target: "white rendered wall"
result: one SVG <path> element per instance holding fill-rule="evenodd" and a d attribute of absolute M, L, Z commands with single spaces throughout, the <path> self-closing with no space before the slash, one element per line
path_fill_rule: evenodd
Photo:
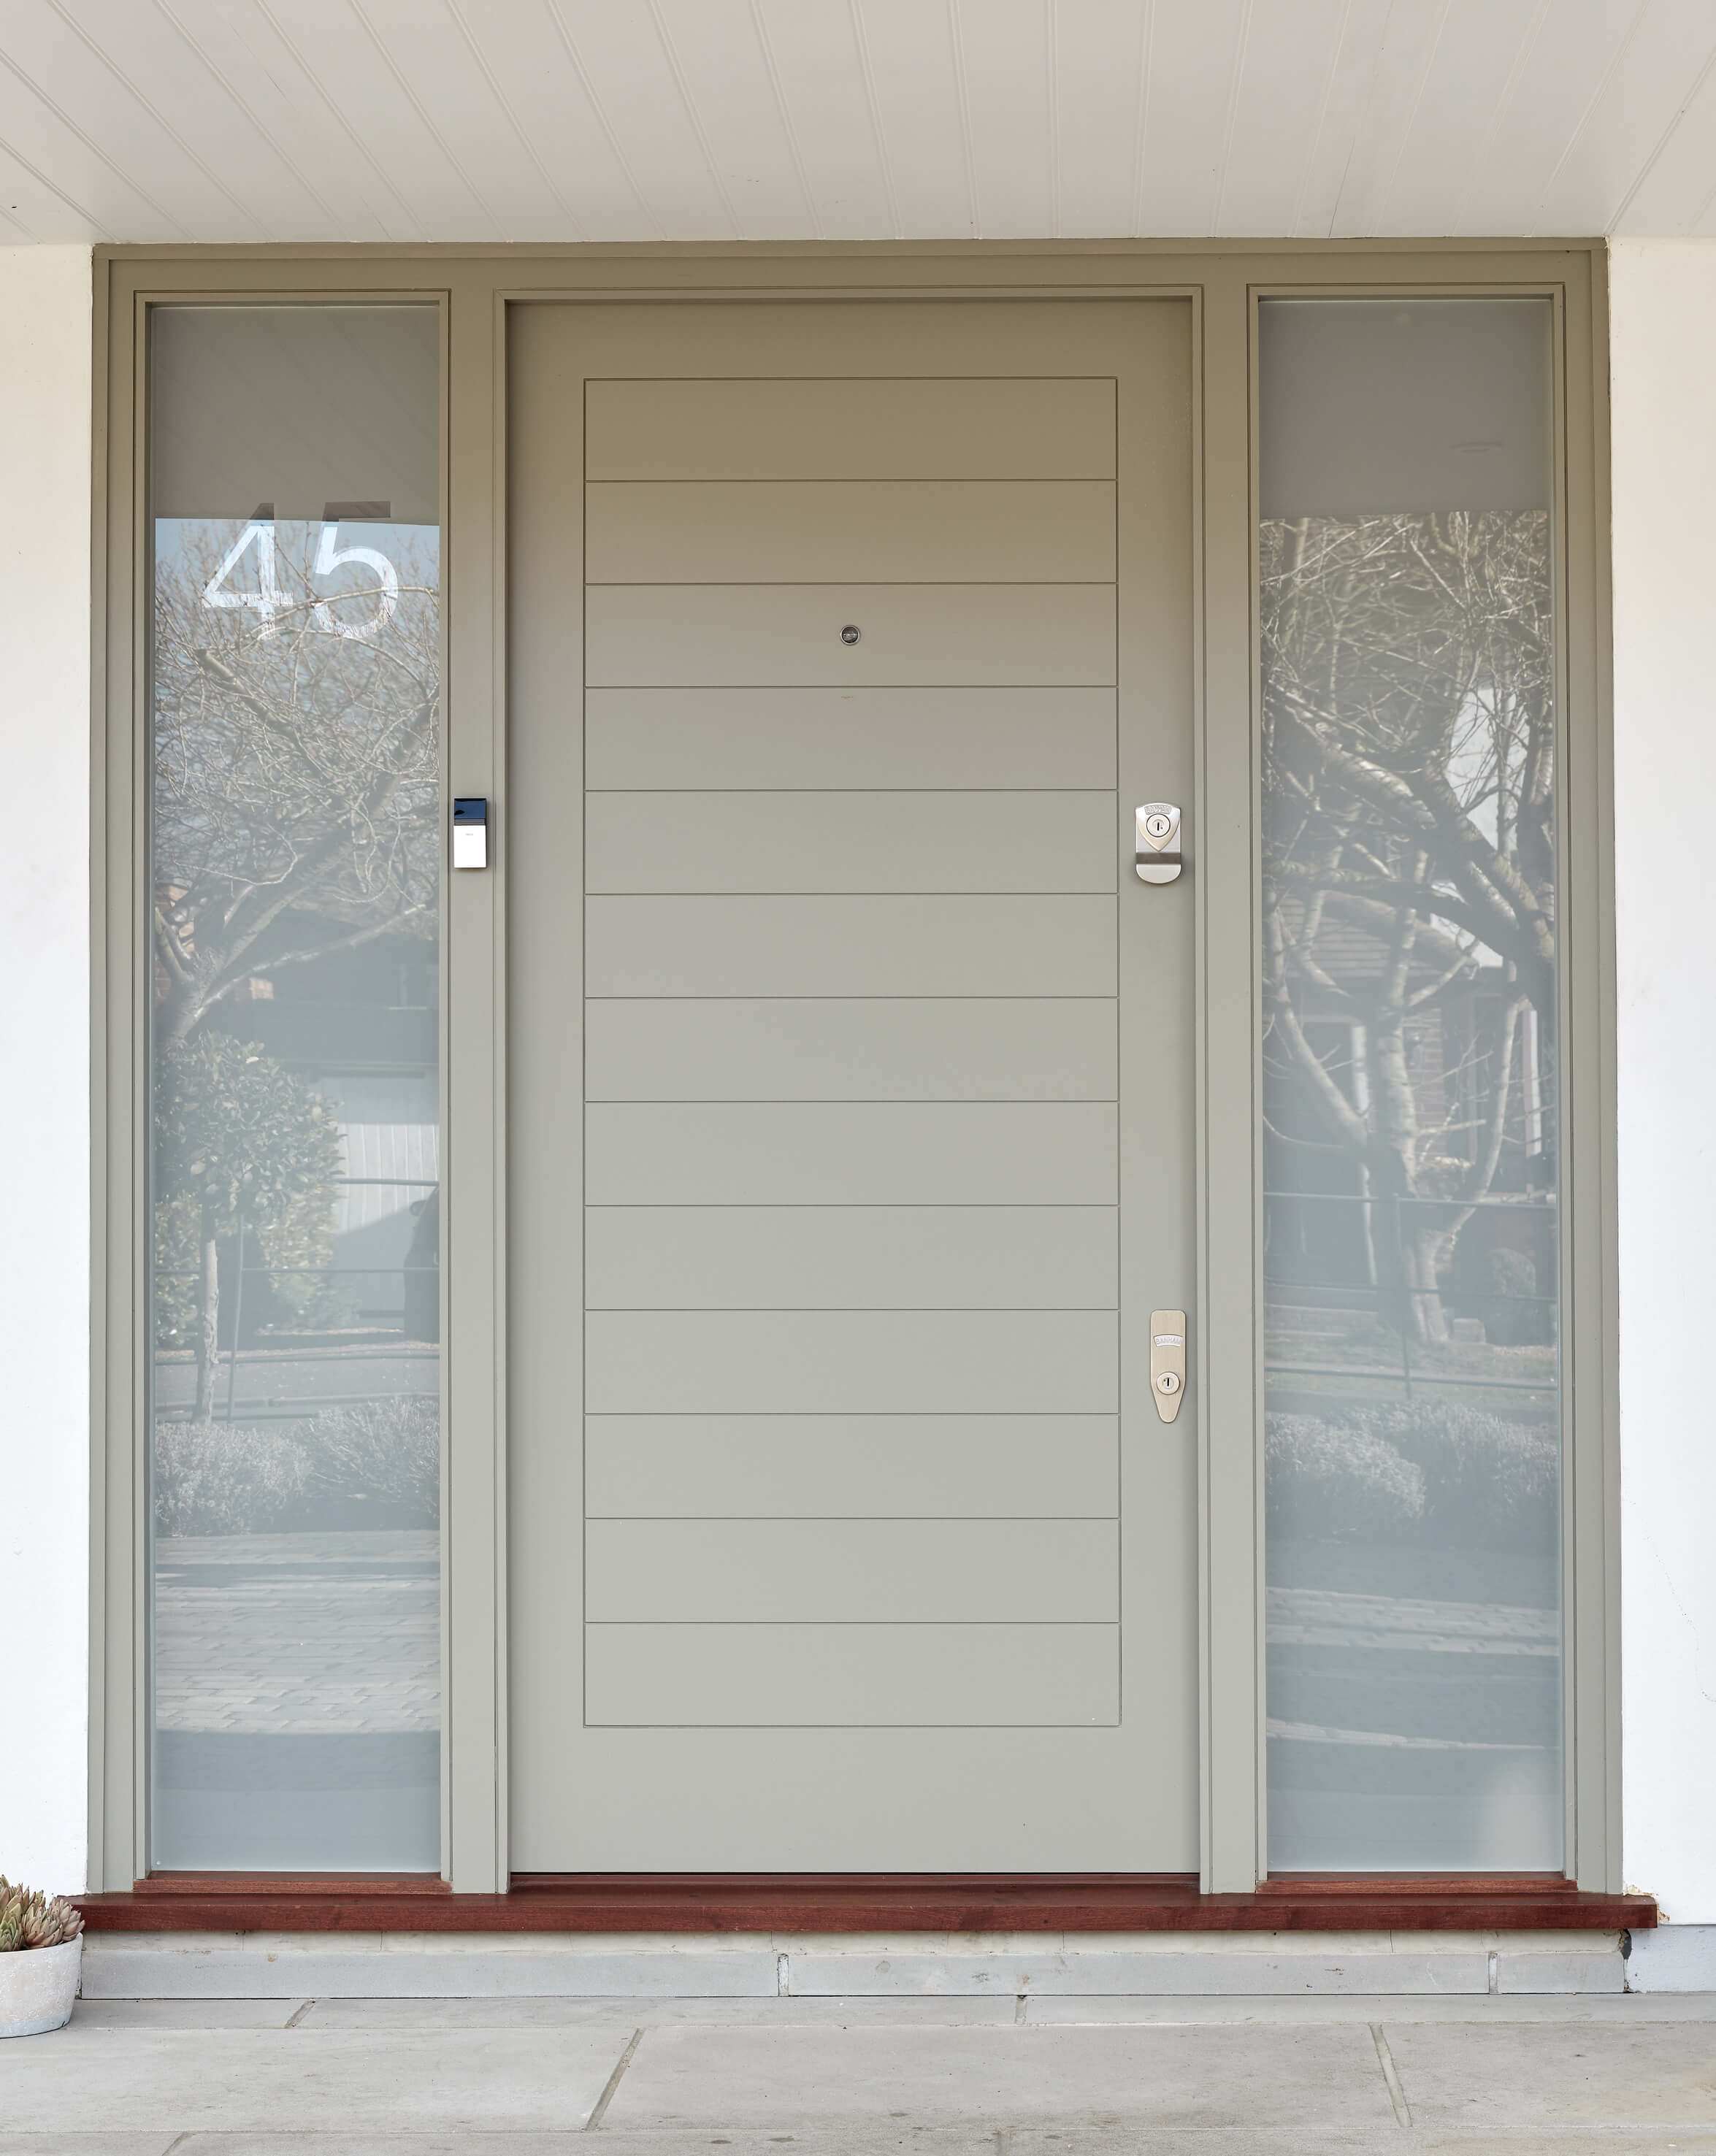
<path fill-rule="evenodd" d="M 0 1873 L 59 1892 L 85 1883 L 88 1687 L 89 1401 L 89 942 L 91 265 L 85 247 L 0 248 L 0 952 L 3 952 L 3 1028 L 0 1028 L 0 1126 L 7 1154 L 0 1266 Z"/>
<path fill-rule="evenodd" d="M 1611 254 L 1619 1096 L 1625 1866 L 1628 1882 L 1656 1894 L 1676 1923 L 1716 1923 L 1716 242 L 1624 241 Z"/>

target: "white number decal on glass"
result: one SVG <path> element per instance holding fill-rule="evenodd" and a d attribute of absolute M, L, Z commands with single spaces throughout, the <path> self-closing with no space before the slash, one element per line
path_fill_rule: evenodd
<path fill-rule="evenodd" d="M 202 593 L 205 604 L 216 608 L 243 608 L 258 611 L 263 617 L 265 634 L 271 633 L 274 616 L 290 603 L 277 582 L 275 530 L 271 522 L 251 521 L 226 553 Z M 224 582 L 254 542 L 256 549 L 259 586 L 255 591 L 224 589 Z"/>
<path fill-rule="evenodd" d="M 275 528 L 271 522 L 251 521 L 228 551 L 202 593 L 204 603 L 217 609 L 250 609 L 262 615 L 264 636 L 273 635 L 275 618 L 294 603 L 279 584 Z M 326 600 L 314 602 L 311 613 L 316 629 L 338 637 L 372 640 L 396 612 L 400 587 L 397 567 L 385 554 L 367 547 L 337 547 L 337 524 L 323 525 L 312 573 L 323 578 L 346 564 L 362 564 L 373 570 L 379 581 L 377 610 L 369 619 L 352 624 L 336 619 Z M 253 545 L 256 554 L 258 585 L 255 590 L 227 588 L 226 581 Z"/>
<path fill-rule="evenodd" d="M 316 601 L 311 612 L 316 628 L 337 636 L 367 640 L 374 637 L 393 615 L 398 604 L 399 582 L 397 568 L 385 554 L 365 546 L 337 549 L 337 525 L 324 524 L 313 572 L 318 578 L 328 576 L 335 569 L 347 563 L 362 563 L 373 569 L 380 580 L 378 610 L 369 620 L 352 625 L 336 620 L 327 601 Z"/>

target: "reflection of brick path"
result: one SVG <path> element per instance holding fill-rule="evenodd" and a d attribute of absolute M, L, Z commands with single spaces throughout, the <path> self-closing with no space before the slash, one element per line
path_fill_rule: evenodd
<path fill-rule="evenodd" d="M 156 1727 L 173 1731 L 306 1734 L 432 1732 L 439 1727 L 438 1536 L 427 1531 L 163 1538 L 156 1552 Z"/>
<path fill-rule="evenodd" d="M 1267 1638 L 1270 1644 L 1551 1657 L 1560 1652 L 1560 1618 L 1558 1609 L 1360 1594 L 1347 1592 L 1271 1586 L 1267 1591 Z"/>

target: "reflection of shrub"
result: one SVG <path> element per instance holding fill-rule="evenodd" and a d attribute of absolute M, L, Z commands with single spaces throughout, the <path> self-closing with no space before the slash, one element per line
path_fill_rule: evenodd
<path fill-rule="evenodd" d="M 1559 1445 L 1554 1428 L 1513 1423 L 1490 1413 L 1455 1403 L 1435 1402 L 1364 1410 L 1367 1429 L 1423 1468 L 1426 1480 L 1426 1535 L 1436 1545 L 1513 1548 L 1551 1547 L 1559 1525 Z"/>
<path fill-rule="evenodd" d="M 270 1525 L 303 1501 L 311 1481 L 309 1455 L 298 1440 L 277 1430 L 229 1425 L 162 1424 L 156 1430 L 153 1466 L 154 1513 L 157 1531 L 163 1534 L 235 1534 Z"/>
<path fill-rule="evenodd" d="M 1554 1430 L 1517 1424 L 1475 1408 L 1431 1400 L 1410 1405 L 1354 1405 L 1328 1419 L 1278 1414 L 1268 1417 L 1266 1499 L 1270 1526 L 1277 1532 L 1319 1538 L 1364 1537 L 1392 1541 L 1421 1541 L 1436 1548 L 1552 1549 L 1559 1524 L 1559 1448 Z"/>
<path fill-rule="evenodd" d="M 1317 1537 L 1359 1537 L 1396 1541 L 1406 1539 L 1425 1512 L 1424 1473 L 1393 1446 L 1362 1431 L 1302 1415 L 1273 1414 L 1267 1419 L 1266 1493 L 1268 1524 L 1275 1532 Z"/>
<path fill-rule="evenodd" d="M 290 1432 L 274 1427 L 221 1424 L 157 1425 L 154 1456 L 154 1512 L 158 1532 L 183 1535 L 237 1534 L 362 1524 L 364 1507 L 375 1507 L 387 1526 L 434 1526 L 439 1519 L 439 1403 L 432 1396 L 384 1399 L 326 1411 Z"/>
<path fill-rule="evenodd" d="M 315 1491 L 329 1497 L 361 1497 L 378 1502 L 412 1505 L 425 1510 L 425 1525 L 435 1522 L 439 1471 L 439 1403 L 431 1396 L 393 1396 L 325 1412 L 311 1424 L 303 1439 L 311 1451 Z"/>

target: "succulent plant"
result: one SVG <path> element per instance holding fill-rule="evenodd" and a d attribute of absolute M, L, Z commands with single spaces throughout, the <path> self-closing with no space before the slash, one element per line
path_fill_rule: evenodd
<path fill-rule="evenodd" d="M 0 1953 L 54 1946 L 67 1943 L 79 1936 L 84 1926 L 81 1914 L 69 1901 L 11 1884 L 0 1874 Z"/>

